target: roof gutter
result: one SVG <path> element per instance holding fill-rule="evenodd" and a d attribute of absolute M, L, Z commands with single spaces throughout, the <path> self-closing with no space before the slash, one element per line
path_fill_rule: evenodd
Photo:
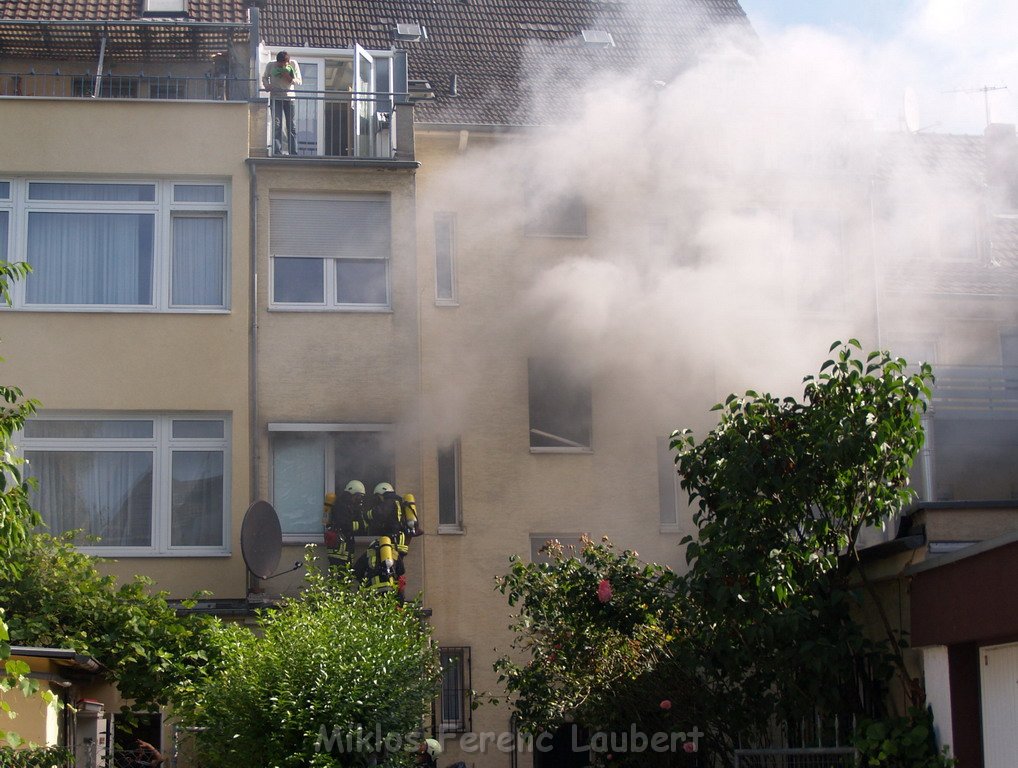
<path fill-rule="evenodd" d="M 91 672 L 99 672 L 103 666 L 93 657 L 80 654 L 71 649 L 49 648 L 11 645 L 10 650 L 11 656 L 19 656 L 33 658 L 44 658 L 67 661 L 79 668 Z"/>

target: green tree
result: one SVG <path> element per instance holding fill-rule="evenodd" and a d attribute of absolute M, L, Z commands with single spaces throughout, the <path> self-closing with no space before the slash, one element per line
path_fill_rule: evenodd
<path fill-rule="evenodd" d="M 22 473 L 24 461 L 16 455 L 13 438 L 39 405 L 36 401 L 24 398 L 22 391 L 17 387 L 0 385 L 0 578 L 14 575 L 18 562 L 10 557 L 11 550 L 23 542 L 31 529 L 41 521 L 32 507 L 29 500 L 30 483 Z M 26 696 L 32 694 L 37 686 L 27 677 L 28 667 L 22 662 L 10 659 L 9 637 L 3 609 L 0 607 L 0 662 L 4 663 L 0 678 L 0 694 L 18 687 Z M 11 305 L 10 285 L 13 281 L 24 277 L 30 270 L 27 264 L 0 261 L 0 300 Z M 14 745 L 20 744 L 20 738 L 0 727 L 0 745 L 7 741 Z M 13 719 L 14 714 L 8 701 L 0 701 L 0 712 Z"/>
<path fill-rule="evenodd" d="M 883 613 L 883 635 L 869 638 L 857 617 L 860 600 L 857 542 L 862 528 L 881 524 L 909 501 L 908 472 L 923 440 L 921 420 L 933 375 L 928 365 L 910 372 L 905 361 L 879 351 L 860 359 L 858 343 L 835 344 L 817 376 L 807 376 L 801 399 L 748 392 L 716 406 L 720 422 L 702 441 L 686 430 L 671 436 L 681 483 L 695 505 L 696 540 L 686 538 L 689 572 L 680 577 L 653 566 L 640 566 L 633 555 L 588 542 L 578 561 L 555 553 L 551 565 L 515 563 L 500 587 L 518 611 L 515 648 L 531 658 L 524 663 L 505 658 L 498 665 L 523 722 L 539 729 L 572 719 L 592 729 L 624 730 L 630 723 L 668 724 L 672 729 L 695 724 L 707 734 L 702 748 L 729 757 L 734 738 L 763 734 L 775 718 L 792 721 L 873 711 L 891 674 L 897 673 L 917 704 L 922 694 L 903 663 L 902 641 Z M 554 652 L 554 644 L 577 637 L 589 638 L 614 661 L 569 670 Z M 617 606 L 639 606 L 632 624 L 620 625 L 612 619 Z M 612 587 L 611 600 L 593 603 L 591 585 L 605 579 Z M 862 579 L 870 601 L 879 608 L 879 597 Z"/>
<path fill-rule="evenodd" d="M 206 663 L 205 629 L 208 619 L 196 616 L 178 616 L 176 609 L 167 603 L 166 593 L 152 591 L 152 581 L 140 576 L 119 586 L 115 577 L 98 573 L 95 558 L 75 551 L 72 534 L 56 537 L 36 532 L 11 550 L 11 559 L 19 565 L 16 575 L 0 580 L 0 604 L 7 612 L 11 640 L 19 644 L 71 648 L 79 653 L 92 656 L 106 668 L 109 681 L 116 684 L 122 696 L 130 702 L 124 712 L 145 711 L 169 703 L 172 691 L 192 674 L 194 666 Z"/>
<path fill-rule="evenodd" d="M 345 578 L 320 574 L 309 555 L 306 587 L 299 597 L 288 598 L 259 614 L 256 631 L 244 625 L 216 622 L 209 641 L 216 652 L 209 662 L 178 694 L 178 713 L 186 725 L 198 727 L 196 745 L 203 765 L 213 768 L 336 766 L 409 765 L 413 754 L 397 748 L 397 740 L 418 730 L 433 699 L 439 671 L 437 656 L 417 603 L 399 604 L 393 595 L 378 595 L 356 588 Z M 383 750 L 378 741 L 392 735 L 391 750 Z"/>

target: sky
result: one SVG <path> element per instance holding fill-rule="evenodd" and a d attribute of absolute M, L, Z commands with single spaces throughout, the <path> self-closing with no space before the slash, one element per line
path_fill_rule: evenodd
<path fill-rule="evenodd" d="M 1018 4 L 1012 0 L 740 0 L 743 7 L 766 46 L 781 46 L 806 34 L 828 35 L 835 45 L 853 47 L 871 66 L 873 101 L 880 104 L 869 117 L 883 127 L 895 128 L 901 122 L 905 89 L 914 91 L 919 128 L 934 132 L 981 133 L 986 124 L 986 103 L 981 87 L 1002 88 L 988 93 L 991 122 L 1018 122 L 1018 41 L 1013 34 L 1018 25 Z"/>

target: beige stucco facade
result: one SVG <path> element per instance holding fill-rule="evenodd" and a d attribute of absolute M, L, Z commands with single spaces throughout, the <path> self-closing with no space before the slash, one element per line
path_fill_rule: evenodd
<path fill-rule="evenodd" d="M 77 99 L 3 99 L 0 128 L 6 135 L 31 137 L 30 141 L 8 143 L 0 172 L 5 179 L 84 181 L 166 181 L 221 182 L 227 184 L 227 309 L 195 312 L 165 311 L 61 311 L 3 310 L 0 316 L 3 340 L 4 380 L 41 402 L 43 411 L 69 413 L 222 414 L 229 423 L 228 554 L 185 559 L 154 557 L 122 559 L 109 567 L 124 577 L 143 572 L 176 597 L 186 597 L 198 590 L 243 595 L 246 575 L 239 553 L 240 522 L 249 500 L 248 340 L 250 275 L 249 264 L 249 174 L 245 164 L 248 111 L 247 103 L 120 101 Z"/>

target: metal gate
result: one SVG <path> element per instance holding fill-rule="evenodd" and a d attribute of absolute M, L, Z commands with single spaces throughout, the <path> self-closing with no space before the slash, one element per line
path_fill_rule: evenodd
<path fill-rule="evenodd" d="M 763 749 L 735 749 L 735 768 L 857 768 L 859 761 L 857 751 L 851 747 Z"/>

